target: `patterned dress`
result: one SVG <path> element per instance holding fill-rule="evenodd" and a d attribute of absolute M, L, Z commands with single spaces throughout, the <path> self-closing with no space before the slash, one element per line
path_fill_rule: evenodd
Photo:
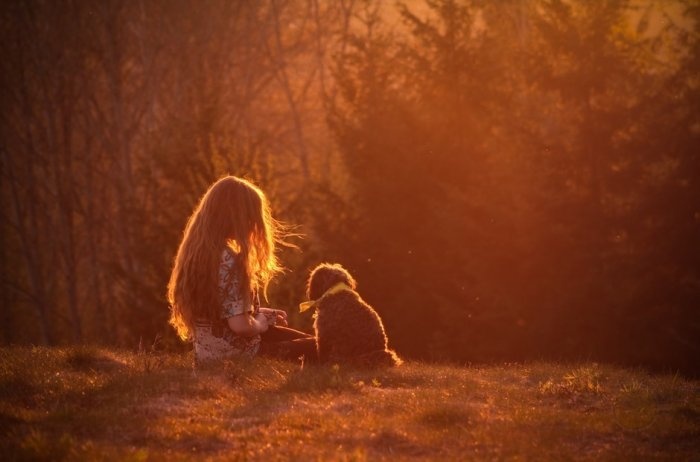
<path fill-rule="evenodd" d="M 206 320 L 196 320 L 194 327 L 194 353 L 196 363 L 235 356 L 251 358 L 256 355 L 260 347 L 260 335 L 246 337 L 237 335 L 228 327 L 228 317 L 249 313 L 258 313 L 260 305 L 259 298 L 256 293 L 252 295 L 253 304 L 246 303 L 239 290 L 240 279 L 235 266 L 235 253 L 227 247 L 221 255 L 218 277 L 218 283 L 219 297 L 221 301 L 221 311 L 219 319 L 213 322 Z"/>

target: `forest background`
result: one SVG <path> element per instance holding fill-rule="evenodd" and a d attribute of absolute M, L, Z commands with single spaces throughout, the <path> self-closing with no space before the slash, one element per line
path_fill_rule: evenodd
<path fill-rule="evenodd" d="M 321 261 L 340 261 L 358 278 L 360 294 L 381 313 L 393 347 L 406 357 L 461 362 L 585 359 L 700 374 L 700 6 L 696 1 L 514 0 L 491 1 L 271 0 L 156 0 L 46 1 L 4 1 L 0 7 L 0 252 L 1 282 L 0 343 L 5 344 L 100 344 L 131 348 L 158 338 L 162 349 L 186 350 L 169 327 L 165 286 L 186 219 L 209 184 L 226 173 L 249 177 L 269 194 L 275 215 L 305 237 L 281 255 L 288 270 L 270 289 L 270 304 L 290 310 L 293 325 L 308 329 L 312 320 L 296 313 L 309 270 Z"/>

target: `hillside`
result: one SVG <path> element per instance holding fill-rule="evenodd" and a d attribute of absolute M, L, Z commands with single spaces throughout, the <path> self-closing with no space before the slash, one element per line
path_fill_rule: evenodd
<path fill-rule="evenodd" d="M 693 459 L 700 451 L 700 383 L 675 376 L 661 376 L 603 365 L 535 363 L 477 367 L 460 367 L 410 362 L 394 370 L 370 372 L 334 366 L 315 367 L 265 360 L 244 363 L 232 361 L 215 368 L 192 369 L 190 356 L 151 352 L 131 353 L 100 349 L 7 348 L 0 350 L 0 460 L 184 460 L 199 456 L 211 460 L 339 460 L 466 459 L 485 460 L 518 458 L 530 460 L 561 459 Z"/>

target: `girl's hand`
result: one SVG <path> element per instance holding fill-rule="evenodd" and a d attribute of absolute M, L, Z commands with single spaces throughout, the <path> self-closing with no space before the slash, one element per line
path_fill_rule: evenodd
<path fill-rule="evenodd" d="M 268 316 L 268 320 L 274 320 L 274 325 L 284 326 L 288 326 L 287 314 L 284 310 L 268 308 L 266 307 L 261 307 L 260 312 Z"/>
<path fill-rule="evenodd" d="M 275 309 L 274 311 L 276 314 L 276 324 L 282 326 L 288 326 L 287 315 L 287 314 L 284 310 Z"/>

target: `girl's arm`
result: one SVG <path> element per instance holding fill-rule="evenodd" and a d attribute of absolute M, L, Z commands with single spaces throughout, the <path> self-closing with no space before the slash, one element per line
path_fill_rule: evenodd
<path fill-rule="evenodd" d="M 235 334 L 246 337 L 253 336 L 265 332 L 268 328 L 268 324 L 266 316 L 262 313 L 258 313 L 255 317 L 250 313 L 246 313 L 237 315 L 227 318 L 227 321 L 230 328 Z"/>

